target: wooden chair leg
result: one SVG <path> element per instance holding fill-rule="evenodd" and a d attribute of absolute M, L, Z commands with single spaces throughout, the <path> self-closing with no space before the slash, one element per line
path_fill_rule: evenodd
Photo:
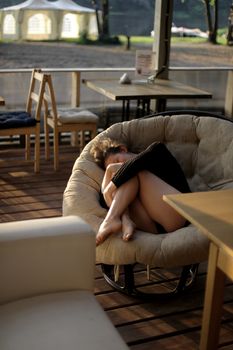
<path fill-rule="evenodd" d="M 80 153 L 82 151 L 85 145 L 85 132 L 86 131 L 82 130 L 79 132 L 80 136 Z"/>
<path fill-rule="evenodd" d="M 34 172 L 37 173 L 40 171 L 40 132 L 39 127 L 37 131 L 36 130 L 35 138 L 35 142 L 34 165 Z"/>
<path fill-rule="evenodd" d="M 54 170 L 57 171 L 59 167 L 59 133 L 54 130 L 54 136 L 53 140 L 54 144 Z"/>
<path fill-rule="evenodd" d="M 78 147 L 78 133 L 77 131 L 73 131 L 72 133 L 71 131 L 71 146 L 76 147 Z"/>
<path fill-rule="evenodd" d="M 91 139 L 92 140 L 97 134 L 97 125 L 95 125 L 92 129 L 90 133 Z"/>
<path fill-rule="evenodd" d="M 48 160 L 50 159 L 50 151 L 49 136 L 49 127 L 47 123 L 45 121 L 44 124 L 44 129 L 45 145 L 45 159 Z"/>
<path fill-rule="evenodd" d="M 30 152 L 31 151 L 30 148 L 30 141 L 31 143 L 30 139 L 30 135 L 25 135 L 25 158 L 27 161 L 30 160 L 31 155 Z"/>

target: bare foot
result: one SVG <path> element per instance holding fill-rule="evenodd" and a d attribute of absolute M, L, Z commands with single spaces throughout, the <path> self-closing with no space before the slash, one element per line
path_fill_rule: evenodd
<path fill-rule="evenodd" d="M 129 215 L 125 214 L 123 214 L 122 217 L 122 224 L 123 240 L 125 241 L 129 241 L 132 237 L 136 227 L 135 223 L 130 219 Z"/>
<path fill-rule="evenodd" d="M 122 224 L 120 217 L 115 217 L 117 218 L 108 218 L 108 219 L 103 221 L 96 236 L 96 244 L 97 246 L 103 242 L 104 241 L 105 241 L 108 236 L 121 230 Z"/>

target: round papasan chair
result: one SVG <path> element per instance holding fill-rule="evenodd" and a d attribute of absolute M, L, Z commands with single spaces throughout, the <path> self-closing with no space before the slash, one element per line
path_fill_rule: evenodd
<path fill-rule="evenodd" d="M 131 151 L 143 150 L 154 141 L 159 141 L 165 144 L 178 161 L 184 172 L 192 192 L 224 189 L 233 187 L 233 123 L 227 119 L 204 115 L 184 114 L 177 115 L 165 113 L 161 116 L 157 115 L 149 118 L 143 118 L 115 124 L 99 134 L 95 139 L 99 139 L 107 137 L 119 139 L 126 143 Z M 172 293 L 184 290 L 193 283 L 199 263 L 208 259 L 209 240 L 197 230 L 194 226 L 190 225 L 171 233 L 153 234 L 140 231 L 136 231 L 132 240 L 128 242 L 124 242 L 121 237 L 121 233 L 112 235 L 103 243 L 96 248 L 96 260 L 102 264 L 104 276 L 111 285 L 121 291 L 134 295 L 141 295 L 134 284 L 133 269 L 136 263 L 164 268 L 181 267 L 181 276 L 178 284 Z M 90 153 L 93 140 L 87 144 L 74 164 L 73 170 L 64 193 L 63 204 L 63 216 L 76 215 L 88 222 L 96 233 L 106 214 L 106 210 L 99 204 L 99 192 L 104 172 L 95 163 Z M 114 280 L 113 266 L 123 265 L 125 278 L 123 285 Z"/>

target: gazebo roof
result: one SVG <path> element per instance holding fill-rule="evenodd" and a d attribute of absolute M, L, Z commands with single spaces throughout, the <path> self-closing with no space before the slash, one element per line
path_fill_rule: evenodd
<path fill-rule="evenodd" d="M 28 0 L 16 5 L 7 7 L 0 9 L 4 11 L 13 10 L 29 9 L 36 10 L 45 10 L 49 9 L 54 10 L 60 10 L 76 12 L 88 12 L 93 13 L 94 11 L 93 9 L 86 7 L 81 6 L 77 4 L 71 0 L 58 0 L 54 2 L 51 2 L 47 0 Z"/>
<path fill-rule="evenodd" d="M 53 3 L 46 0 L 28 0 L 24 2 L 17 5 L 6 7 L 1 9 L 4 11 L 12 10 L 29 9 L 39 10 L 40 9 L 54 9 L 54 7 Z"/>
<path fill-rule="evenodd" d="M 81 6 L 75 3 L 74 1 L 70 0 L 58 0 L 54 2 L 53 1 L 53 5 L 57 7 L 58 9 L 62 10 L 66 10 L 80 12 L 89 12 L 93 13 L 95 11 L 92 9 L 87 7 Z"/>

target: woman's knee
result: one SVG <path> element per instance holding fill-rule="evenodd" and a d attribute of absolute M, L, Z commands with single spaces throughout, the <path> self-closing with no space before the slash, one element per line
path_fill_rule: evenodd
<path fill-rule="evenodd" d="M 151 176 L 156 177 L 156 175 L 155 175 L 150 172 L 146 170 L 141 170 L 143 171 L 138 172 L 137 177 L 138 177 L 138 181 L 141 183 L 146 182 L 144 181 L 149 181 L 151 177 Z"/>
<path fill-rule="evenodd" d="M 173 218 L 173 220 L 168 220 L 164 225 L 164 229 L 165 227 L 166 232 L 170 233 L 175 231 L 184 227 L 186 223 L 186 219 L 185 218 L 181 216 L 177 216 L 176 218 Z"/>

